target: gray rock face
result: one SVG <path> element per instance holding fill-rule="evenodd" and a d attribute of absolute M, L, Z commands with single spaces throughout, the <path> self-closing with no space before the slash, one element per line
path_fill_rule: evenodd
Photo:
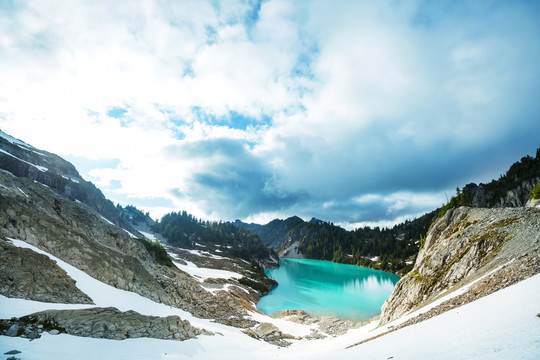
<path fill-rule="evenodd" d="M 51 259 L 45 255 L 39 254 L 29 249 L 20 248 L 13 246 L 10 242 L 0 239 L 0 294 L 8 297 L 23 298 L 43 302 L 93 304 L 92 300 L 75 286 L 75 281 Z"/>
<path fill-rule="evenodd" d="M 289 247 L 282 251 L 279 255 L 280 257 L 289 258 L 302 259 L 306 257 L 301 253 L 300 253 L 298 249 L 299 243 L 297 240 L 296 242 L 292 243 Z"/>
<path fill-rule="evenodd" d="M 282 333 L 275 325 L 268 323 L 261 323 L 253 330 L 247 330 L 245 333 L 254 338 L 268 342 L 275 345 L 285 347 L 292 344 L 284 339 L 293 339 L 294 337 L 290 335 Z"/>
<path fill-rule="evenodd" d="M 424 246 L 419 252 L 414 269 L 398 282 L 393 292 L 382 307 L 381 324 L 388 322 L 435 299 L 449 289 L 460 287 L 512 260 L 519 259 L 526 255 L 538 257 L 540 246 L 540 208 L 501 208 L 491 209 L 462 207 L 458 209 L 449 210 L 445 216 L 435 223 L 428 235 Z M 524 266 L 536 263 L 528 261 Z"/>

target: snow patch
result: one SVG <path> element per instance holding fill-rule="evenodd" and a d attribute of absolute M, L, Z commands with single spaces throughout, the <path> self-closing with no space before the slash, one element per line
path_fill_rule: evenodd
<path fill-rule="evenodd" d="M 111 225 L 115 225 L 115 224 L 106 218 L 100 215 L 101 218 Z"/>
<path fill-rule="evenodd" d="M 24 196 L 28 198 L 29 197 L 23 190 L 18 187 L 17 188 Z"/>
<path fill-rule="evenodd" d="M 48 188 L 51 188 L 47 185 L 42 183 L 35 180 L 34 179 L 34 183 L 36 183 Z"/>
<path fill-rule="evenodd" d="M 30 151 L 41 156 L 47 157 L 46 156 L 48 155 L 39 152 L 32 149 L 30 145 L 24 145 L 16 144 L 19 148 L 24 149 L 22 150 Z"/>
<path fill-rule="evenodd" d="M 121 229 L 123 230 L 132 238 L 139 238 L 127 230 L 125 229 Z"/>
<path fill-rule="evenodd" d="M 152 241 L 158 241 L 157 237 L 154 235 L 150 233 L 142 231 L 138 231 L 149 240 Z"/>
<path fill-rule="evenodd" d="M 225 270 L 205 268 L 199 267 L 193 263 L 186 260 L 182 259 L 188 265 L 184 265 L 174 261 L 173 262 L 179 269 L 187 273 L 202 283 L 206 279 L 211 278 L 234 279 L 238 279 L 243 278 L 241 274 L 234 272 Z M 178 259 L 178 257 L 173 254 L 169 254 L 174 258 Z"/>
<path fill-rule="evenodd" d="M 202 257 L 207 257 L 220 260 L 227 259 L 229 258 L 213 254 L 209 252 L 200 250 L 185 249 L 181 249 L 181 250 L 186 251 L 194 255 L 196 255 Z"/>
<path fill-rule="evenodd" d="M 32 166 L 36 168 L 40 171 L 43 172 L 47 172 L 48 170 L 49 169 L 43 166 L 33 164 L 18 157 L 13 155 L 12 154 L 1 149 L 0 148 L 0 152 L 1 152 L 14 158 L 22 162 Z"/>
<path fill-rule="evenodd" d="M 69 180 L 75 183 L 80 183 L 79 180 L 63 175 L 62 174 L 62 178 Z"/>
<path fill-rule="evenodd" d="M 136 293 L 115 288 L 100 281 L 94 278 L 82 271 L 52 255 L 47 252 L 40 249 L 21 240 L 8 238 L 14 245 L 23 248 L 27 248 L 39 253 L 47 256 L 58 264 L 70 277 L 76 281 L 76 285 L 80 290 L 91 298 L 95 304 L 94 306 L 107 307 L 115 307 L 121 311 L 127 311 L 132 310 L 144 315 L 161 316 L 177 315 L 184 319 L 188 319 L 195 326 L 208 328 L 215 327 L 216 325 L 205 319 L 200 319 L 183 310 L 155 302 Z M 0 296 L 0 318 L 10 318 L 9 314 L 15 313 L 21 316 L 27 314 L 52 308 L 52 304 L 20 299 L 11 299 Z M 58 304 L 58 308 L 73 308 L 75 305 L 63 304 Z M 80 308 L 87 307 L 87 305 L 76 305 Z M 18 310 L 20 308 L 26 311 Z"/>

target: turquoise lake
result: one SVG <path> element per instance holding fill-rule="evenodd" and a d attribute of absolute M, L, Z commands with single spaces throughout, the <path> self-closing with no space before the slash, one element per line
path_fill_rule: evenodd
<path fill-rule="evenodd" d="M 380 314 L 380 309 L 384 302 L 391 293 L 399 277 L 390 273 L 351 265 L 335 263 L 328 261 L 305 259 L 295 259 L 281 258 L 279 268 L 265 270 L 266 275 L 280 283 L 270 293 L 262 297 L 256 307 L 268 315 L 280 310 L 301 309 L 315 315 L 331 315 L 343 318 L 364 320 Z"/>

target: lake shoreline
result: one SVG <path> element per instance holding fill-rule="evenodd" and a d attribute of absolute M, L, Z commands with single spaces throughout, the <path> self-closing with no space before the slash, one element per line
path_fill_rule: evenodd
<path fill-rule="evenodd" d="M 257 304 L 257 308 L 265 313 L 270 315 L 283 310 L 300 309 L 316 317 L 321 316 L 361 322 L 372 318 L 380 313 L 382 305 L 391 292 L 398 281 L 399 277 L 391 273 L 350 264 L 342 264 L 324 260 L 280 258 L 280 268 L 264 270 L 268 276 L 280 284 L 271 290 L 269 294 L 262 297 Z"/>

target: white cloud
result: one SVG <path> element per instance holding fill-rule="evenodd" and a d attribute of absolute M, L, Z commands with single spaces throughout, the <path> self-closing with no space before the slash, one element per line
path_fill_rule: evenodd
<path fill-rule="evenodd" d="M 476 162 L 487 156 L 523 155 L 523 150 L 534 151 L 532 141 L 515 141 L 522 134 L 535 133 L 540 112 L 536 99 L 540 75 L 534 61 L 540 53 L 537 40 L 540 30 L 534 15 L 537 5 L 524 2 L 490 5 L 458 3 L 450 5 L 384 2 L 298 2 L 271 0 L 258 4 L 242 1 L 170 1 L 94 2 L 32 1 L 0 14 L 0 128 L 36 146 L 56 153 L 96 159 L 120 159 L 118 167 L 93 170 L 89 175 L 113 198 L 163 199 L 198 216 L 261 219 L 299 214 L 309 218 L 313 214 L 337 222 L 360 224 L 361 208 L 377 205 L 379 221 L 392 221 L 440 205 L 442 189 L 465 185 L 460 181 L 474 174 L 503 172 L 505 168 L 479 167 Z M 106 115 L 113 107 L 127 110 L 119 119 Z M 250 119 L 251 124 L 238 124 L 234 114 Z M 236 186 L 244 187 L 237 197 L 230 193 Z"/>

